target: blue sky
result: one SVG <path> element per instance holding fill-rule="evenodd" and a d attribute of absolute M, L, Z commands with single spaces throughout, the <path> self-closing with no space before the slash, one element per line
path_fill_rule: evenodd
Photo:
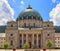
<path fill-rule="evenodd" d="M 10 0 L 8 1 L 10 5 L 14 10 L 14 18 L 16 19 L 19 13 L 24 9 L 26 9 L 28 4 L 30 3 L 31 7 L 39 12 L 44 20 L 49 20 L 50 19 L 49 14 L 49 13 L 52 9 L 53 8 L 55 7 L 57 3 L 56 3 L 51 0 Z M 23 3 L 20 2 L 23 1 Z"/>
<path fill-rule="evenodd" d="M 16 20 L 16 18 L 17 18 L 19 14 L 22 10 L 27 8 L 28 4 L 30 4 L 32 8 L 39 12 L 42 17 L 44 21 L 47 20 L 48 20 L 52 21 L 55 26 L 60 26 L 60 0 L 0 0 L 0 25 L 7 25 L 5 24 L 9 21 Z"/>

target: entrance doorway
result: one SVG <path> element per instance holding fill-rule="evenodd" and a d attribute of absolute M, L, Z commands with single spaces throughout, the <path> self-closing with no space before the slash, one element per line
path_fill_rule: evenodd
<path fill-rule="evenodd" d="M 29 42 L 29 45 L 31 49 L 32 44 L 31 46 L 31 42 Z"/>

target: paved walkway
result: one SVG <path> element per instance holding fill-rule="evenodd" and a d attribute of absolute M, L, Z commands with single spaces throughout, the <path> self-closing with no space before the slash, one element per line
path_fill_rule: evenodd
<path fill-rule="evenodd" d="M 49 50 L 45 50 L 48 51 L 60 51 L 60 49 L 51 49 Z M 4 49 L 0 49 L 0 51 L 14 51 L 11 49 L 6 50 Z M 26 51 L 23 49 L 18 49 L 15 51 Z M 42 49 L 39 51 L 44 51 Z"/>
<path fill-rule="evenodd" d="M 11 49 L 6 50 L 4 49 L 0 49 L 0 51 L 14 51 Z M 20 49 L 15 50 L 18 51 L 24 51 L 26 50 Z"/>

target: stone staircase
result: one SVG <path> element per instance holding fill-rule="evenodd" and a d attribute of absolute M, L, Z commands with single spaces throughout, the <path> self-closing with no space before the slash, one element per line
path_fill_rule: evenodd
<path fill-rule="evenodd" d="M 40 51 L 40 49 L 25 49 L 25 51 Z"/>

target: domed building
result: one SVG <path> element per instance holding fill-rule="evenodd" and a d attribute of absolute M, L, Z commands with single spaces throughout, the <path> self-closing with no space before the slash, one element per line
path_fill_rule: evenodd
<path fill-rule="evenodd" d="M 7 23 L 5 32 L 6 34 L 6 41 L 9 42 L 10 46 L 10 48 L 14 47 L 19 48 L 23 48 L 24 44 L 27 42 L 28 43 L 30 47 L 28 48 L 42 48 L 46 47 L 46 42 L 49 40 L 53 41 L 52 42 L 52 47 L 54 47 L 54 35 L 55 31 L 53 27 L 53 22 L 47 21 L 43 21 L 42 16 L 35 10 L 29 5 L 28 6 L 28 7 L 19 14 L 16 20 L 17 21 L 12 21 Z"/>

